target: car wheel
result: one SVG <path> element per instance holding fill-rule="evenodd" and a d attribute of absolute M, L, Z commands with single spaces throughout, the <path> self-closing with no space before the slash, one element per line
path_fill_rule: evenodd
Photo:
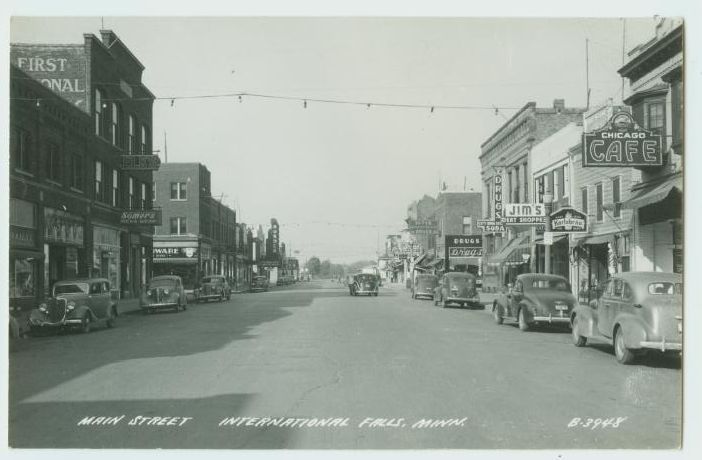
<path fill-rule="evenodd" d="M 184 296 L 183 299 L 183 304 L 182 306 L 183 310 L 187 310 L 187 296 Z"/>
<path fill-rule="evenodd" d="M 117 317 L 117 313 L 116 308 L 114 305 L 110 310 L 110 316 L 106 319 L 106 324 L 108 328 L 113 328 L 115 324 L 115 318 Z"/>
<path fill-rule="evenodd" d="M 633 351 L 626 347 L 624 340 L 623 332 L 621 327 L 618 327 L 615 333 L 614 342 L 614 346 L 615 356 L 618 362 L 622 364 L 629 364 L 634 361 L 635 355 Z"/>
<path fill-rule="evenodd" d="M 499 306 L 495 304 L 494 306 L 493 304 L 493 314 L 494 320 L 497 325 L 499 325 L 503 324 L 504 318 L 500 315 L 499 310 Z"/>
<path fill-rule="evenodd" d="M 91 318 L 89 313 L 86 313 L 83 317 L 81 322 L 80 331 L 83 333 L 89 333 L 91 329 Z"/>
<path fill-rule="evenodd" d="M 519 322 L 519 329 L 522 331 L 527 331 L 531 328 L 529 324 L 526 320 L 525 313 L 525 309 L 521 308 L 519 312 L 518 320 Z"/>
<path fill-rule="evenodd" d="M 577 347 L 584 347 L 587 343 L 587 338 L 581 335 L 580 336 L 578 324 L 580 319 L 576 316 L 573 321 L 571 328 L 572 340 L 573 338 L 573 344 Z"/>

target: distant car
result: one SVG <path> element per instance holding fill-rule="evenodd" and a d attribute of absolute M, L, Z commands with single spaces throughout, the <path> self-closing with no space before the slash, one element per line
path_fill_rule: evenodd
<path fill-rule="evenodd" d="M 93 324 L 99 322 L 103 322 L 110 328 L 114 326 L 115 320 L 118 315 L 116 301 L 112 299 L 109 280 L 102 278 L 88 278 L 86 279 L 68 280 L 56 282 L 52 288 L 51 297 L 30 312 L 29 325 L 32 332 L 54 328 L 75 328 L 85 333 L 90 332 Z"/>
<path fill-rule="evenodd" d="M 187 309 L 187 299 L 182 282 L 181 276 L 172 275 L 160 275 L 152 278 L 140 299 L 140 307 L 143 313 L 152 313 L 160 309 L 172 309 L 176 312 Z"/>
<path fill-rule="evenodd" d="M 563 276 L 537 273 L 527 273 L 518 276 L 513 287 L 506 292 L 500 293 L 493 303 L 492 311 L 496 324 L 502 324 L 505 319 L 517 321 L 521 330 L 526 331 L 536 325 L 546 324 L 567 326 L 570 321 L 570 315 L 577 303 L 567 280 Z"/>
<path fill-rule="evenodd" d="M 378 296 L 378 280 L 376 275 L 370 274 L 365 274 L 361 273 L 354 276 L 353 278 L 353 282 L 350 287 L 350 291 L 351 295 L 356 296 L 363 294 L 371 296 Z"/>
<path fill-rule="evenodd" d="M 458 272 L 450 272 L 443 275 L 435 289 L 434 300 L 434 304 L 446 307 L 451 303 L 463 306 L 469 306 L 479 308 L 484 307 L 480 302 L 480 298 L 476 284 L 476 278 L 472 273 Z"/>
<path fill-rule="evenodd" d="M 202 278 L 199 288 L 195 290 L 195 298 L 196 302 L 215 300 L 222 301 L 226 298 L 228 301 L 231 297 L 231 288 L 226 278 L 221 275 L 210 275 Z"/>
<path fill-rule="evenodd" d="M 438 276 L 431 274 L 420 274 L 415 277 L 415 282 L 412 288 L 412 298 L 415 299 L 422 297 L 434 299 L 434 292 L 437 286 L 439 281 Z"/>
<path fill-rule="evenodd" d="M 267 277 L 263 276 L 254 276 L 252 281 L 251 288 L 251 292 L 258 292 L 267 291 L 269 287 L 269 283 Z"/>
<path fill-rule="evenodd" d="M 574 345 L 579 347 L 585 346 L 590 338 L 602 338 L 613 344 L 615 356 L 618 362 L 625 364 L 631 363 L 637 355 L 642 355 L 649 351 L 679 354 L 682 350 L 682 297 L 683 283 L 681 274 L 657 272 L 627 272 L 615 274 L 604 284 L 600 297 L 586 306 L 578 306 L 570 317 Z"/>

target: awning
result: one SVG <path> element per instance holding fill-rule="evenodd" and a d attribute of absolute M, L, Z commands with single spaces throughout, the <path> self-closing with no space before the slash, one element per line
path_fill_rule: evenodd
<path fill-rule="evenodd" d="M 443 266 L 444 260 L 445 259 L 437 259 L 428 265 L 429 268 L 439 269 Z"/>
<path fill-rule="evenodd" d="M 683 186 L 682 175 L 677 175 L 666 180 L 660 183 L 652 184 L 647 185 L 636 191 L 630 199 L 622 203 L 622 208 L 629 209 L 639 208 L 662 201 L 671 193 L 682 193 Z"/>
<path fill-rule="evenodd" d="M 514 238 L 502 248 L 499 252 L 488 259 L 488 264 L 493 265 L 497 265 L 509 259 L 514 255 L 515 261 L 517 256 L 521 258 L 521 253 L 526 252 L 530 252 L 529 235 L 525 235 L 523 236 Z"/>
<path fill-rule="evenodd" d="M 553 242 L 554 244 L 568 238 L 568 235 L 558 235 L 553 237 Z M 541 238 L 535 240 L 535 243 L 540 245 L 544 245 L 544 241 L 542 236 Z"/>
<path fill-rule="evenodd" d="M 580 246 L 587 244 L 588 245 L 594 245 L 605 244 L 613 242 L 614 238 L 614 234 L 606 234 L 602 235 L 594 235 L 589 237 L 583 238 L 577 241 L 577 245 Z"/>
<path fill-rule="evenodd" d="M 153 258 L 152 261 L 153 263 L 164 264 L 197 264 L 199 260 L 195 257 L 193 258 Z"/>

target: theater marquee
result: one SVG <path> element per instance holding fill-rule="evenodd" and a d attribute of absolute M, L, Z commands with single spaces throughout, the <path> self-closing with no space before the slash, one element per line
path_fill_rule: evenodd
<path fill-rule="evenodd" d="M 625 112 L 621 112 L 614 115 L 608 124 L 601 129 L 593 132 L 583 134 L 583 153 L 582 157 L 583 167 L 611 167 L 634 166 L 639 167 L 663 165 L 662 144 L 661 135 L 640 128 L 635 122 L 631 115 Z"/>

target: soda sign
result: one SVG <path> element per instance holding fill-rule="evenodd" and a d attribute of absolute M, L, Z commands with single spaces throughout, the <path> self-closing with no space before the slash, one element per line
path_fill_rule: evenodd
<path fill-rule="evenodd" d="M 505 227 L 500 220 L 500 222 L 489 220 L 477 220 L 477 227 L 485 233 L 503 233 L 507 231 Z"/>
<path fill-rule="evenodd" d="M 611 167 L 634 166 L 640 167 L 651 166 L 663 166 L 662 143 L 662 136 L 640 128 L 635 122 L 629 113 L 620 112 L 612 116 L 609 123 L 602 128 L 591 133 L 583 133 L 583 153 L 582 157 L 583 167 Z"/>

